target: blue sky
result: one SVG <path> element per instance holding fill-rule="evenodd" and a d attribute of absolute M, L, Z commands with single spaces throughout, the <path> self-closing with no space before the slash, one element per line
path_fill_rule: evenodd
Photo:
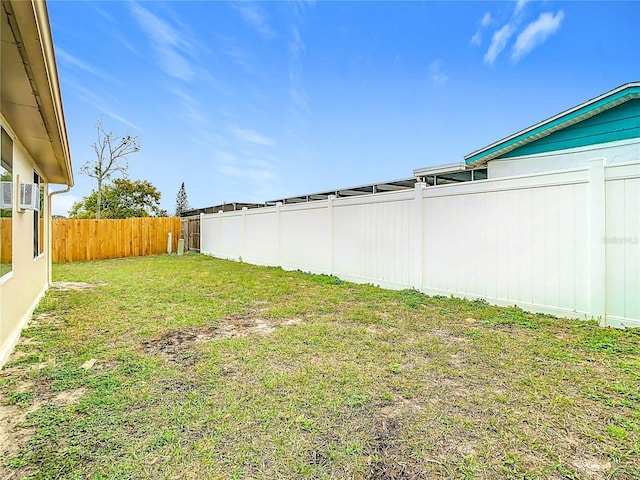
<path fill-rule="evenodd" d="M 640 2 L 515 1 L 505 2 L 235 2 L 201 1 L 85 2 L 53 1 L 48 2 L 76 182 L 70 194 L 55 197 L 54 213 L 65 214 L 74 201 L 90 193 L 95 185 L 77 170 L 94 157 L 95 123 L 104 114 L 104 128 L 141 137 L 143 150 L 129 158 L 129 177 L 149 180 L 163 193 L 162 207 L 174 212 L 176 195 L 184 180 L 192 208 L 231 202 L 257 202 L 342 187 L 411 177 L 414 168 L 461 161 L 464 155 L 627 82 L 640 80 Z"/>

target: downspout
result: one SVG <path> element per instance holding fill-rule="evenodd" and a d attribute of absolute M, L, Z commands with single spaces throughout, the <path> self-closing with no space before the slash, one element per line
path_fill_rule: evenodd
<path fill-rule="evenodd" d="M 69 192 L 73 185 L 68 185 L 65 189 L 48 193 L 47 216 L 48 216 L 47 223 L 47 251 L 49 257 L 47 263 L 47 280 L 49 286 L 52 282 L 52 213 L 51 215 L 52 197 L 55 195 Z"/>

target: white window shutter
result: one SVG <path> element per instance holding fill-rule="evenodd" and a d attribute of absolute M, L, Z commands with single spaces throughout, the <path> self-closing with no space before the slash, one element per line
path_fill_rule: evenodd
<path fill-rule="evenodd" d="M 0 208 L 5 209 L 13 209 L 13 182 L 9 181 L 2 181 L 0 184 L 0 192 L 1 196 L 0 201 Z"/>

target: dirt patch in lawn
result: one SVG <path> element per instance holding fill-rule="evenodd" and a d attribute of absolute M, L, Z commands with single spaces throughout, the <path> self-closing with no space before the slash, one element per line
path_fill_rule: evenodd
<path fill-rule="evenodd" d="M 52 288 L 61 291 L 67 291 L 71 290 L 82 291 L 90 290 L 107 284 L 104 282 L 95 283 L 77 282 L 66 282 L 62 281 L 60 282 L 53 282 L 51 285 Z"/>
<path fill-rule="evenodd" d="M 197 359 L 196 353 L 191 350 L 194 345 L 215 340 L 243 337 L 254 335 L 259 336 L 266 336 L 276 331 L 278 327 L 300 324 L 301 318 L 281 319 L 262 318 L 249 313 L 228 316 L 216 325 L 196 328 L 190 328 L 168 332 L 158 338 L 141 342 L 144 353 L 158 353 L 166 362 L 186 366 L 194 364 Z"/>
<path fill-rule="evenodd" d="M 369 456 L 371 460 L 367 468 L 367 479 L 373 480 L 418 479 L 420 471 L 417 465 L 411 461 L 410 453 L 401 441 L 402 427 L 399 418 L 388 417 L 386 418 L 378 419 L 370 447 L 371 449 Z"/>
<path fill-rule="evenodd" d="M 373 419 L 373 426 L 368 451 L 368 460 L 366 475 L 366 480 L 413 480 L 425 478 L 424 469 L 418 460 L 411 455 L 411 451 L 403 439 L 405 430 L 403 423 L 405 417 L 422 408 L 418 401 L 396 398 L 392 403 L 375 407 L 366 415 Z"/>

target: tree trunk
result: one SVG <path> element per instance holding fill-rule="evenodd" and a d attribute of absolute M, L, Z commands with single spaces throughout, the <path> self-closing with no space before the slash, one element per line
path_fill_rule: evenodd
<path fill-rule="evenodd" d="M 98 182 L 97 199 L 96 214 L 96 218 L 97 220 L 101 219 L 101 194 L 102 182 L 100 178 L 97 178 Z"/>

